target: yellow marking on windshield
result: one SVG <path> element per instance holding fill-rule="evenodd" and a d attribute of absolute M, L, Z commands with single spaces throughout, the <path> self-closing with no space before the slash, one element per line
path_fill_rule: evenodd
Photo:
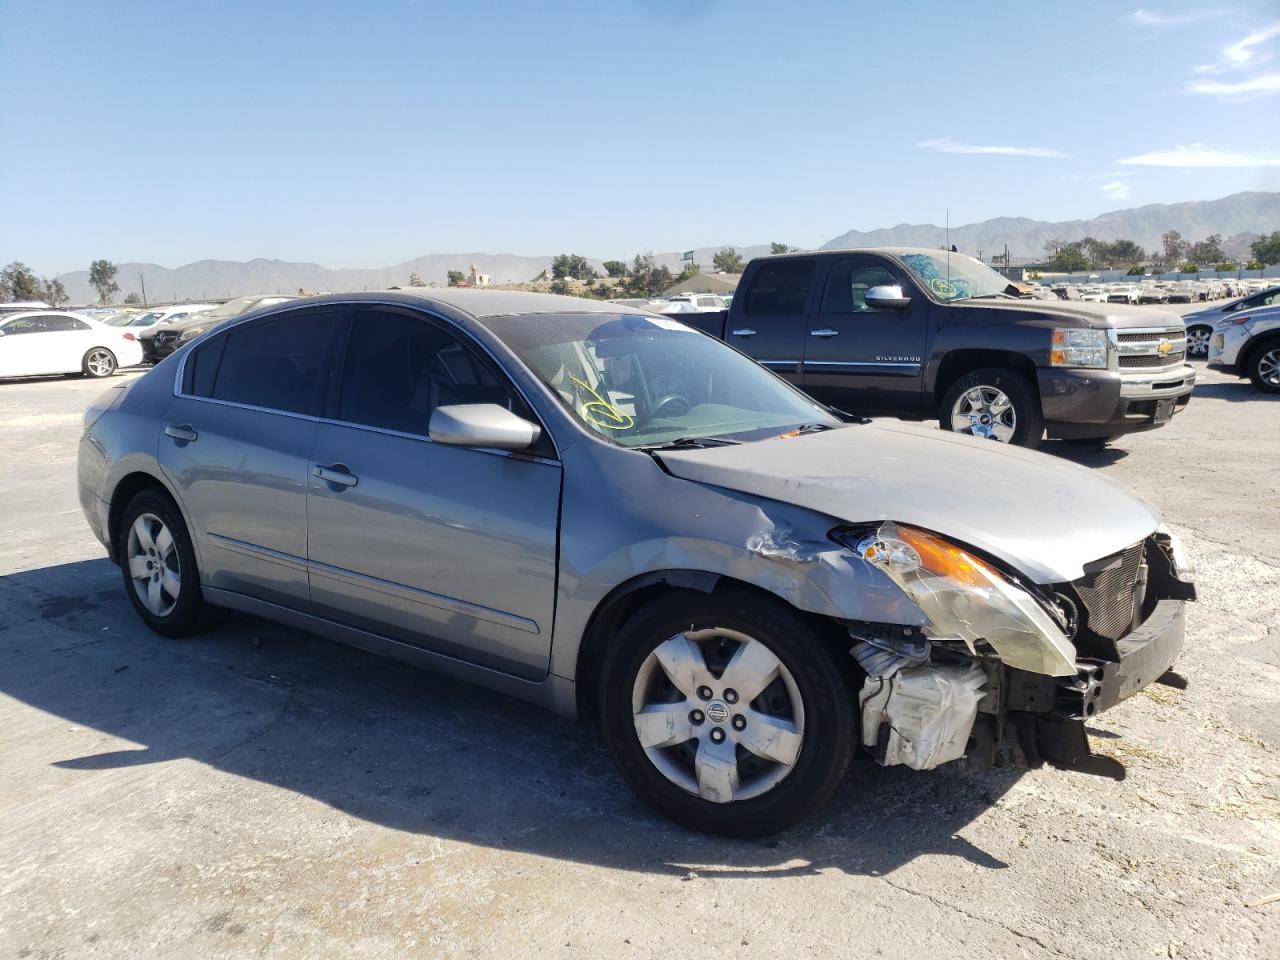
<path fill-rule="evenodd" d="M 582 404 L 581 415 L 590 423 L 603 429 L 614 430 L 627 430 L 634 426 L 634 418 L 621 412 L 616 406 L 607 400 L 596 390 L 580 379 L 571 375 L 570 379 L 596 400 Z"/>

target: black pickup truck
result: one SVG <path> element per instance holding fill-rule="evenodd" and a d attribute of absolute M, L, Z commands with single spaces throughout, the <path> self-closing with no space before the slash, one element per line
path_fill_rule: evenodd
<path fill-rule="evenodd" d="M 1034 447 L 1045 436 L 1097 444 L 1117 435 L 1161 426 L 1189 401 L 1196 376 L 1185 360 L 1186 334 L 1181 317 L 1161 310 L 1104 304 L 1020 299 L 1007 279 L 970 256 L 931 249 L 876 248 L 791 254 L 755 259 L 748 264 L 728 312 L 677 315 L 679 320 L 721 338 L 828 405 L 853 413 L 939 420 L 943 429 Z"/>

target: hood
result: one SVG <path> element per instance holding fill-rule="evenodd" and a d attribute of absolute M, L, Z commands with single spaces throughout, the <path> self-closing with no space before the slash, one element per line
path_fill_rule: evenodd
<path fill-rule="evenodd" d="M 1174 312 L 1146 307 L 1077 301 L 1008 301 L 992 299 L 958 303 L 954 306 L 1032 313 L 1051 318 L 1060 317 L 1066 320 L 1085 323 L 1092 327 L 1122 329 L 1177 326 L 1182 324 L 1182 317 Z"/>
<path fill-rule="evenodd" d="M 235 317 L 220 317 L 210 318 L 206 315 L 198 314 L 178 321 L 169 323 L 159 322 L 150 326 L 139 336 L 152 338 L 162 331 L 176 331 L 180 333 L 196 327 L 210 327 Z"/>
<path fill-rule="evenodd" d="M 1135 544 L 1153 532 L 1161 519 L 1157 509 L 1108 477 L 1045 454 L 906 424 L 869 424 L 732 446 L 660 452 L 659 456 L 670 473 L 680 478 L 808 508 L 847 523 L 896 521 L 929 530 L 993 555 L 1036 583 L 1063 583 L 1082 577 L 1084 565 Z"/>

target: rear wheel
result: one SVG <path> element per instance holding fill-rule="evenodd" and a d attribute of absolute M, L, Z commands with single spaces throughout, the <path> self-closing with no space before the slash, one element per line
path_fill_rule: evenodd
<path fill-rule="evenodd" d="M 1211 327 L 1203 325 L 1193 325 L 1186 328 L 1186 352 L 1188 357 L 1200 359 L 1207 358 L 1212 331 Z"/>
<path fill-rule="evenodd" d="M 96 347 L 89 350 L 85 355 L 82 361 L 82 372 L 86 375 L 93 378 L 103 378 L 111 376 L 117 370 L 117 361 L 115 355 L 108 349 L 104 347 Z"/>
<path fill-rule="evenodd" d="M 1273 340 L 1255 349 L 1249 359 L 1247 370 L 1253 385 L 1259 390 L 1270 393 L 1280 393 L 1280 341 Z"/>
<path fill-rule="evenodd" d="M 964 374 L 948 388 L 940 403 L 939 417 L 941 429 L 989 440 L 1032 448 L 1038 446 L 1043 436 L 1044 424 L 1037 393 L 1025 377 L 1015 371 L 1003 368 L 982 368 Z"/>
<path fill-rule="evenodd" d="M 685 592 L 663 597 L 642 608 L 623 628 L 605 664 L 600 687 L 601 720 L 606 742 L 624 778 L 643 800 L 676 822 L 696 830 L 746 837 L 778 832 L 804 818 L 832 797 L 847 769 L 855 742 L 856 725 L 844 665 L 804 620 L 782 604 L 742 591 L 723 591 L 710 596 Z"/>
<path fill-rule="evenodd" d="M 204 602 L 196 559 L 189 535 L 177 507 L 166 494 L 153 488 L 137 493 L 126 508 L 117 535 L 117 555 L 120 560 L 126 591 L 136 612 L 151 629 L 167 637 L 181 637 L 195 634 L 214 624 L 216 612 Z"/>

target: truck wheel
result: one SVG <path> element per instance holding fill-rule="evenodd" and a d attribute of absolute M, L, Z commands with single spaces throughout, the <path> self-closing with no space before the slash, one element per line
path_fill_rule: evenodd
<path fill-rule="evenodd" d="M 1261 345 L 1252 352 L 1248 363 L 1247 372 L 1254 386 L 1259 390 L 1270 393 L 1280 393 L 1280 340 L 1273 340 Z"/>
<path fill-rule="evenodd" d="M 601 723 L 607 745 L 625 780 L 654 809 L 690 829 L 739 837 L 764 836 L 795 824 L 831 799 L 848 767 L 857 736 L 852 695 L 845 679 L 847 668 L 806 622 L 783 604 L 743 591 L 723 591 L 711 596 L 684 592 L 661 597 L 640 609 L 623 627 L 603 667 L 600 689 Z"/>
<path fill-rule="evenodd" d="M 1037 393 L 1027 379 L 1015 371 L 1002 368 L 982 368 L 964 374 L 949 387 L 940 402 L 939 417 L 941 429 L 1033 449 L 1040 444 L 1045 429 Z"/>

